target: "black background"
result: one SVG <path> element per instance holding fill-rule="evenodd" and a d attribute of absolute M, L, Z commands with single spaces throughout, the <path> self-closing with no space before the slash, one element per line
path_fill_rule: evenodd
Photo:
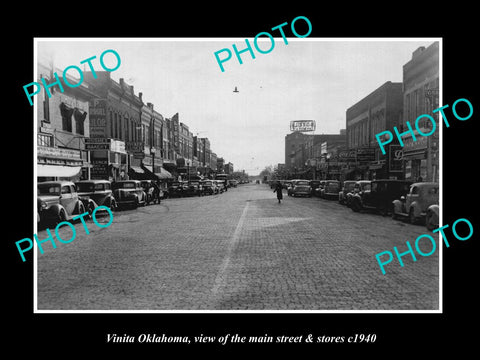
<path fill-rule="evenodd" d="M 4 148 L 2 206 L 7 210 L 2 214 L 4 235 L 2 243 L 3 273 L 8 285 L 2 291 L 6 321 L 1 321 L 7 333 L 3 343 L 20 353 L 30 349 L 55 357 L 75 355 L 122 354 L 129 349 L 141 353 L 148 351 L 164 357 L 168 349 L 177 353 L 188 350 L 225 354 L 248 349 L 246 344 L 211 345 L 203 344 L 123 344 L 106 342 L 106 334 L 165 334 L 169 336 L 195 336 L 201 334 L 218 337 L 226 334 L 253 335 L 280 335 L 349 336 L 358 333 L 375 333 L 377 338 L 374 344 L 258 344 L 247 346 L 250 351 L 282 352 L 292 350 L 299 354 L 306 350 L 319 354 L 344 352 L 375 354 L 386 357 L 396 354 L 406 356 L 423 354 L 434 355 L 450 348 L 460 354 L 474 347 L 476 326 L 473 318 L 476 308 L 476 263 L 480 228 L 472 206 L 478 202 L 477 178 L 476 124 L 480 110 L 477 91 L 472 90 L 479 80 L 477 46 L 474 36 L 475 20 L 473 7 L 457 2 L 446 9 L 437 4 L 397 2 L 379 6 L 342 3 L 332 6 L 319 5 L 299 7 L 283 5 L 261 7 L 243 2 L 226 2 L 214 5 L 192 7 L 185 2 L 180 10 L 160 2 L 150 5 L 120 3 L 107 5 L 77 4 L 67 7 L 52 2 L 41 6 L 26 6 L 22 11 L 4 15 L 5 19 L 16 14 L 16 25 L 3 23 L 5 48 L 3 59 L 7 83 L 3 82 L 3 140 Z M 26 100 L 23 86 L 33 80 L 33 37 L 232 37 L 249 38 L 300 15 L 308 17 L 314 29 L 309 37 L 443 37 L 443 104 L 451 104 L 459 98 L 467 98 L 474 106 L 473 118 L 462 122 L 450 117 L 450 127 L 443 130 L 443 198 L 444 224 L 451 224 L 459 218 L 468 218 L 474 225 L 474 236 L 463 243 L 450 236 L 450 248 L 443 248 L 443 314 L 370 313 L 366 314 L 81 314 L 33 314 L 33 263 L 31 254 L 22 264 L 14 242 L 33 235 L 33 109 Z"/>

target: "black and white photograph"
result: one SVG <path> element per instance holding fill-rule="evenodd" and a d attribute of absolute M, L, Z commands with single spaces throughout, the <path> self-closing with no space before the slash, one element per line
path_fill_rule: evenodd
<path fill-rule="evenodd" d="M 297 356 L 388 356 L 393 353 L 432 357 L 452 349 L 462 356 L 475 347 L 476 331 L 470 327 L 475 313 L 478 236 L 476 173 L 478 98 L 474 10 L 463 4 L 396 3 L 388 4 L 269 4 L 263 10 L 259 3 L 183 4 L 180 9 L 168 3 L 106 4 L 52 3 L 22 4 L 23 10 L 4 13 L 4 128 L 3 254 L 7 262 L 4 287 L 6 350 L 36 349 L 36 356 L 125 357 L 131 352 L 137 357 L 192 354 L 212 358 L 234 354 L 284 356 L 290 349 Z"/>
<path fill-rule="evenodd" d="M 437 111 L 441 86 L 441 39 L 323 39 L 293 36 L 286 38 L 263 35 L 251 41 L 240 39 L 36 39 L 37 82 L 30 87 L 29 99 L 35 99 L 37 140 L 36 168 L 38 243 L 36 247 L 36 311 L 131 311 L 336 311 L 441 311 L 440 293 L 441 265 L 438 254 L 438 233 L 441 178 L 439 133 L 443 127 Z M 418 121 L 421 114 L 432 114 Z M 396 130 L 404 134 L 393 138 Z"/>

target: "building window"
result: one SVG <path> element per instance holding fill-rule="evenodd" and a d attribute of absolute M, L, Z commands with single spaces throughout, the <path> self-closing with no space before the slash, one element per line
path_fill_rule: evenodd
<path fill-rule="evenodd" d="M 49 135 L 42 134 L 38 134 L 37 137 L 37 144 L 38 146 L 53 147 L 53 136 Z"/>
<path fill-rule="evenodd" d="M 110 137 L 114 138 L 114 127 L 113 116 L 113 112 L 111 111 L 109 112 L 110 116 L 109 115 L 110 119 Z"/>
<path fill-rule="evenodd" d="M 60 105 L 60 109 L 62 120 L 62 129 L 69 132 L 72 132 L 72 115 L 74 111 L 74 109 L 69 107 L 69 106 L 62 102 Z"/>
<path fill-rule="evenodd" d="M 118 115 L 118 138 L 122 140 L 124 140 L 123 135 L 123 117 L 122 115 Z"/>
<path fill-rule="evenodd" d="M 83 112 L 83 114 L 79 109 L 75 109 L 74 114 L 75 121 L 76 125 L 76 132 L 77 134 L 84 135 L 84 124 L 87 114 L 87 112 Z"/>

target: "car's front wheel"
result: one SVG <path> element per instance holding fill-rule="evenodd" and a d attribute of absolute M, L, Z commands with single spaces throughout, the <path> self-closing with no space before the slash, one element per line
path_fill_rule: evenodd
<path fill-rule="evenodd" d="M 66 213 L 64 209 L 61 209 L 58 214 L 56 219 L 53 225 L 57 225 L 62 222 L 66 221 L 67 218 Z"/>
<path fill-rule="evenodd" d="M 433 231 L 438 225 L 435 223 L 434 218 L 434 214 L 430 211 L 428 211 L 426 215 L 426 226 L 428 230 Z"/>

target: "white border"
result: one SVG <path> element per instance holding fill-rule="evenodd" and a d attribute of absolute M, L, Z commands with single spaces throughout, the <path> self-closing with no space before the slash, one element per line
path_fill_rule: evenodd
<path fill-rule="evenodd" d="M 34 286 L 34 313 L 117 313 L 121 314 L 130 313 L 180 313 L 185 314 L 192 313 L 225 314 L 265 313 L 288 314 L 345 313 L 363 314 L 368 313 L 436 313 L 443 313 L 443 248 L 441 235 L 439 235 L 439 309 L 435 310 L 42 310 L 38 310 L 37 287 L 37 246 L 34 246 L 33 258 L 34 264 L 33 278 Z M 244 41 L 244 38 L 237 38 L 227 37 L 225 38 L 34 38 L 34 77 L 33 81 L 37 81 L 38 57 L 37 48 L 38 42 L 47 41 L 66 41 L 75 42 L 94 41 L 127 42 L 152 41 L 156 42 L 161 41 L 189 42 L 196 41 Z M 430 37 L 390 38 L 295 38 L 287 37 L 288 42 L 301 41 L 354 41 L 382 42 L 411 41 L 426 41 L 439 42 L 439 107 L 443 106 L 443 38 Z M 37 196 L 37 128 L 38 101 L 34 101 L 34 137 L 33 141 L 34 147 L 33 157 L 34 171 L 34 196 L 33 201 L 34 217 L 34 234 L 37 234 L 37 206 L 36 202 Z M 443 148 L 443 123 L 439 120 L 439 187 L 440 191 L 439 202 L 439 227 L 443 226 Z M 268 41 L 260 37 L 259 41 Z M 283 39 L 275 37 L 275 41 Z"/>

